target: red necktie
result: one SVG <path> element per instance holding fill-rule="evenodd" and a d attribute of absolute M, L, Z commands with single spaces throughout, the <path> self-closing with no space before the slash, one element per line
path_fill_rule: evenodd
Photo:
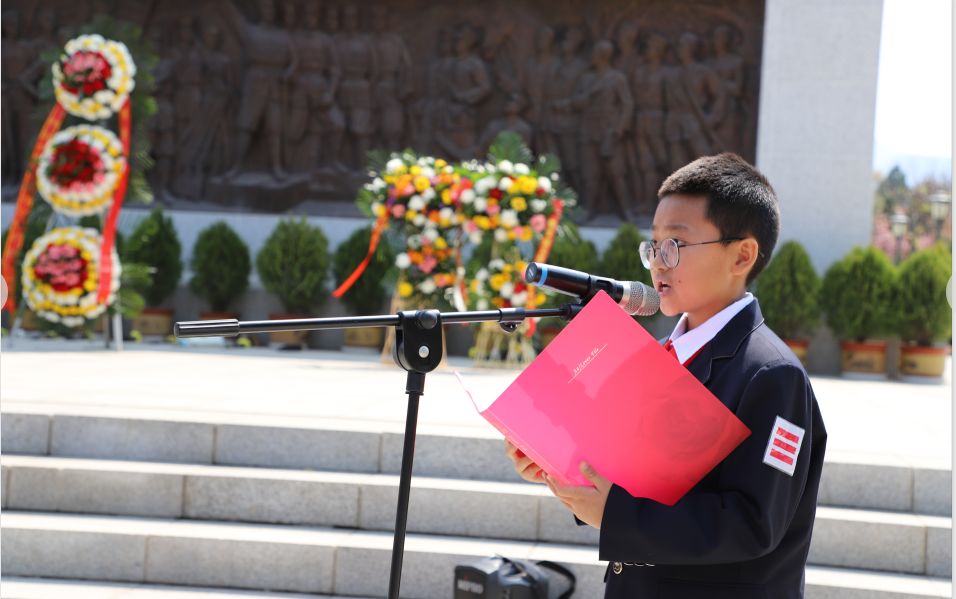
<path fill-rule="evenodd" d="M 663 346 L 666 351 L 670 354 L 680 363 L 680 360 L 673 346 L 673 342 L 669 339 Z M 683 366 L 687 366 L 694 361 L 697 356 L 701 354 L 703 350 L 707 345 L 705 344 L 693 355 L 685 362 L 682 363 Z"/>
<path fill-rule="evenodd" d="M 671 339 L 668 339 L 663 346 L 666 351 L 671 354 L 674 358 L 680 362 L 675 349 L 674 350 L 673 344 Z"/>

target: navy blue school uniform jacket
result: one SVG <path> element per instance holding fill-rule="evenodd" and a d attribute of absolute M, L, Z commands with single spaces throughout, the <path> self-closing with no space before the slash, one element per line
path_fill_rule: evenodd
<path fill-rule="evenodd" d="M 790 349 L 764 323 L 757 301 L 752 302 L 730 320 L 686 367 L 751 430 L 751 435 L 672 507 L 647 499 L 636 499 L 615 484 L 610 491 L 603 516 L 599 548 L 599 559 L 610 562 L 606 577 L 606 598 L 651 599 L 802 599 L 805 567 L 809 549 L 827 436 L 821 414 L 805 370 Z"/>

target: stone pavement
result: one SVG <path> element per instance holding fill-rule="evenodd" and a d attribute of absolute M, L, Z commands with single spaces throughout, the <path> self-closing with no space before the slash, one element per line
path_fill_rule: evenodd
<path fill-rule="evenodd" d="M 362 352 L 284 351 L 268 348 L 183 347 L 169 344 L 127 343 L 122 353 L 103 349 L 101 342 L 15 339 L 12 349 L 7 338 L 0 347 L 0 400 L 4 409 L 56 410 L 70 407 L 91 414 L 118 409 L 169 419 L 212 417 L 239 422 L 266 420 L 280 426 L 283 422 L 301 424 L 309 420 L 338 421 L 379 425 L 384 430 L 402 430 L 407 406 L 404 395 L 405 373 L 393 364 L 380 362 L 378 354 Z M 897 381 L 853 381 L 835 377 L 810 377 L 829 433 L 828 454 L 864 459 L 898 459 L 939 468 L 952 467 L 952 395 L 950 359 L 943 385 L 914 384 Z M 498 433 L 477 414 L 452 372 L 458 370 L 477 401 L 492 401 L 515 377 L 518 371 L 475 368 L 469 359 L 452 357 L 447 367 L 428 374 L 418 422 L 422 431 L 466 429 L 469 435 L 494 436 Z"/>

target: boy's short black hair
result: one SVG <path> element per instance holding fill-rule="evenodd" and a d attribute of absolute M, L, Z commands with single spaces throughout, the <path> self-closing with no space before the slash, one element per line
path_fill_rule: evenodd
<path fill-rule="evenodd" d="M 779 235 L 780 219 L 777 197 L 770 183 L 758 170 L 734 153 L 722 153 L 717 155 L 702 157 L 675 171 L 662 184 L 658 192 L 658 199 L 675 194 L 704 196 L 708 201 L 706 216 L 720 231 L 723 238 L 744 237 L 753 236 L 760 247 L 757 259 L 747 277 L 748 286 L 759 275 L 770 259 Z"/>

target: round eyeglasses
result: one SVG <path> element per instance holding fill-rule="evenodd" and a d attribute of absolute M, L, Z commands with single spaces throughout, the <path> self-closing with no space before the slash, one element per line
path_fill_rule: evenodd
<path fill-rule="evenodd" d="M 652 241 L 642 241 L 639 246 L 639 252 L 642 263 L 646 269 L 651 269 L 651 264 L 657 254 L 659 253 L 664 266 L 668 268 L 674 268 L 679 264 L 680 254 L 680 248 L 742 240 L 743 238 L 734 237 L 736 238 L 727 238 L 711 241 L 695 243 L 684 243 L 672 238 L 662 240 L 659 245 L 655 245 Z"/>

